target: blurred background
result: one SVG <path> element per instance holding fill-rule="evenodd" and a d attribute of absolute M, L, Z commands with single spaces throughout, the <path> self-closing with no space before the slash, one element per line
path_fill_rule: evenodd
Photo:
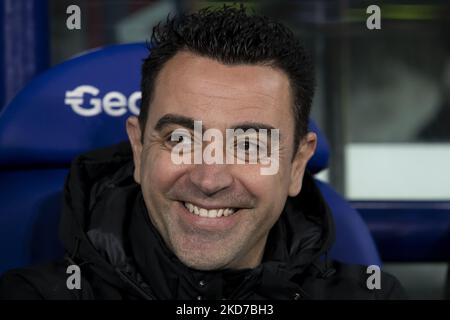
<path fill-rule="evenodd" d="M 273 17 L 288 25 L 302 40 L 313 56 L 316 64 L 317 90 L 313 106 L 313 117 L 329 139 L 331 154 L 329 169 L 320 174 L 320 178 L 328 182 L 360 211 L 373 209 L 376 203 L 412 203 L 424 207 L 424 212 L 437 206 L 450 210 L 450 1 L 311 1 L 293 0 L 263 1 L 240 1 L 256 12 Z M 131 0 L 3 0 L 0 13 L 2 24 L 0 58 L 0 111 L 28 81 L 43 71 L 87 50 L 112 44 L 149 41 L 152 27 L 170 14 L 194 11 L 207 6 L 223 6 L 224 1 L 165 0 L 157 1 Z M 384 264 L 384 269 L 396 275 L 404 284 L 412 298 L 439 299 L 446 295 L 448 261 L 412 261 L 391 259 Z M 66 29 L 67 7 L 74 4 L 81 8 L 81 30 Z M 377 4 L 381 9 L 381 29 L 369 30 L 366 25 L 368 5 Z"/>

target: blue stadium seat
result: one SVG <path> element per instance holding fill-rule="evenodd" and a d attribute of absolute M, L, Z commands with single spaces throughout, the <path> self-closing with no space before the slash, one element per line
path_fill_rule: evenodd
<path fill-rule="evenodd" d="M 60 257 L 63 251 L 57 236 L 57 228 L 61 203 L 61 192 L 70 162 L 76 155 L 89 150 L 113 144 L 126 139 L 125 120 L 130 114 L 137 114 L 140 97 L 139 89 L 140 67 L 142 60 L 148 53 L 144 44 L 127 44 L 108 47 L 89 52 L 58 65 L 31 81 L 4 110 L 0 117 L 0 274 L 8 269 L 51 260 Z M 380 264 L 380 259 L 369 231 L 357 212 L 340 196 L 325 183 L 317 182 L 332 209 L 337 229 L 336 243 L 331 256 L 342 261 L 364 264 Z M 326 140 L 311 122 L 311 129 L 319 134 L 319 148 L 307 167 L 313 174 L 327 168 L 329 149 Z"/>

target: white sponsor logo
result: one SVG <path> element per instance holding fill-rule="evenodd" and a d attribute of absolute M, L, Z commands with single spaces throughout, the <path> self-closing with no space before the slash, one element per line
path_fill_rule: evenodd
<path fill-rule="evenodd" d="M 100 90 L 94 86 L 88 85 L 81 85 L 70 91 L 66 91 L 65 98 L 65 104 L 71 106 L 74 112 L 81 116 L 88 117 L 96 116 L 103 112 L 111 116 L 117 117 L 122 116 L 129 111 L 135 115 L 139 115 L 139 105 L 138 103 L 141 98 L 141 92 L 139 91 L 133 92 L 128 98 L 120 92 L 116 91 L 111 91 L 105 94 L 103 98 L 98 97 Z M 85 98 L 87 99 L 87 103 L 85 103 Z"/>

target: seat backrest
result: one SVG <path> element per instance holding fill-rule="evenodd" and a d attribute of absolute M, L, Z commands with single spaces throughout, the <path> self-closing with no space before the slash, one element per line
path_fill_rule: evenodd
<path fill-rule="evenodd" d="M 128 115 L 139 112 L 140 91 L 139 93 L 140 67 L 143 59 L 149 54 L 144 44 L 129 44 L 109 47 L 92 51 L 67 61 L 49 70 L 32 81 L 18 94 L 4 110 L 0 117 L 0 168 L 11 165 L 24 167 L 55 166 L 66 166 L 78 154 L 96 148 L 122 141 L 126 137 L 124 121 Z"/>
<path fill-rule="evenodd" d="M 89 150 L 113 144 L 126 139 L 125 120 L 130 114 L 138 114 L 140 101 L 139 83 L 141 62 L 149 54 L 146 45 L 138 43 L 112 46 L 88 52 L 54 67 L 31 81 L 6 107 L 0 116 L 0 202 L 2 206 L 0 213 L 0 272 L 12 268 L 56 258 L 62 254 L 62 249 L 57 239 L 57 227 L 61 201 L 61 192 L 69 164 L 76 155 Z M 361 263 L 380 263 L 369 232 L 357 214 L 338 194 L 325 192 L 325 196 L 337 220 L 337 239 L 334 252 L 335 258 Z M 318 149 L 308 164 L 308 169 L 314 174 L 327 167 L 329 150 L 326 140 L 312 121 L 309 127 L 319 135 Z M 319 182 L 319 186 L 330 187 Z"/>

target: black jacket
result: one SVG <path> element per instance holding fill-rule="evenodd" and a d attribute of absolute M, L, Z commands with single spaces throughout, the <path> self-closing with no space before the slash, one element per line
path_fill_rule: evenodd
<path fill-rule="evenodd" d="M 385 273 L 381 273 L 381 289 L 368 290 L 366 282 L 369 276 L 364 266 L 352 266 L 326 260 L 326 255 L 334 240 L 334 228 L 330 212 L 312 178 L 309 174 L 305 175 L 301 193 L 296 198 L 289 198 L 281 216 L 270 232 L 262 263 L 257 268 L 244 270 L 198 271 L 186 267 L 170 252 L 149 220 L 140 189 L 133 179 L 133 166 L 131 150 L 127 142 L 112 147 L 95 151 L 78 157 L 73 163 L 65 185 L 63 211 L 60 227 L 60 235 L 67 253 L 63 260 L 49 264 L 14 270 L 5 273 L 0 280 L 0 298 L 5 299 L 400 299 L 404 297 L 403 289 L 395 278 Z M 81 289 L 68 290 L 66 282 L 70 274 L 66 273 L 67 265 L 75 264 L 81 268 Z"/>

